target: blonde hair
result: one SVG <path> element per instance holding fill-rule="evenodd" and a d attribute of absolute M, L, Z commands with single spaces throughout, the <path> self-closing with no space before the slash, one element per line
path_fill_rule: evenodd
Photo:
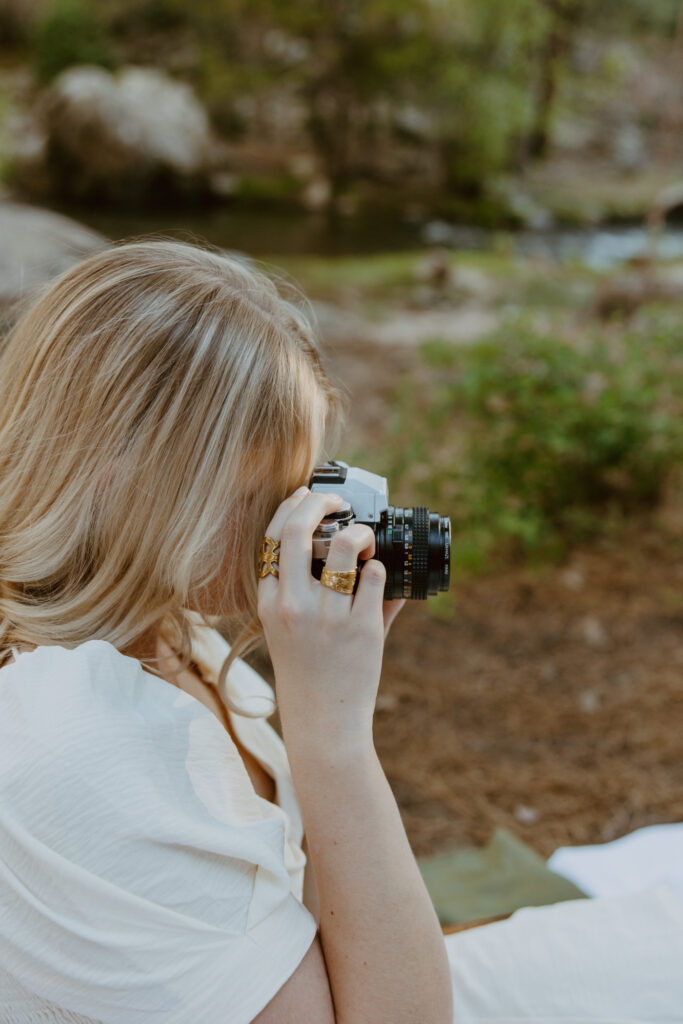
<path fill-rule="evenodd" d="M 259 640 L 256 566 L 261 538 L 277 505 L 306 479 L 322 454 L 323 439 L 340 424 L 340 396 L 322 367 L 309 314 L 300 302 L 282 296 L 271 279 L 241 258 L 174 241 L 144 240 L 125 243 L 95 254 L 59 278 L 12 329 L 0 353 L 0 657 L 16 644 L 76 646 L 90 639 L 103 639 L 122 649 L 160 620 L 172 621 L 182 664 L 190 663 L 190 627 L 185 609 L 206 587 L 219 588 L 222 609 L 241 608 L 239 633 L 220 675 L 224 679 L 230 663 Z M 232 567 L 227 579 L 219 576 L 226 562 Z"/>

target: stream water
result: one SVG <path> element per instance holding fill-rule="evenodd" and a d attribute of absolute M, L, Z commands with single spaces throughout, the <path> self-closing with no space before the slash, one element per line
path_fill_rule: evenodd
<path fill-rule="evenodd" d="M 438 221 L 409 222 L 397 216 L 378 215 L 373 217 L 331 218 L 325 215 L 263 210 L 241 210 L 229 207 L 194 210 L 169 210 L 141 213 L 100 212 L 93 209 L 69 209 L 64 212 L 113 239 L 121 239 L 150 233 L 206 242 L 227 249 L 239 250 L 259 258 L 293 255 L 347 256 L 416 249 L 439 244 L 460 251 L 489 251 L 504 248 L 525 256 L 581 263 L 591 269 L 608 270 L 647 252 L 650 244 L 660 259 L 683 259 L 683 224 L 673 224 L 654 241 L 640 225 L 575 229 L 559 228 L 497 232 Z"/>

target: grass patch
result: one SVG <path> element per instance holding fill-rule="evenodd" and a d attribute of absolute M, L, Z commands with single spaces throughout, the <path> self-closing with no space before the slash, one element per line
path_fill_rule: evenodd
<path fill-rule="evenodd" d="M 415 268 L 424 257 L 424 251 L 410 252 L 384 253 L 370 256 L 354 257 L 314 257 L 280 256 L 274 258 L 273 263 L 282 268 L 298 282 L 306 293 L 316 298 L 338 301 L 351 290 L 368 299 L 377 298 L 392 300 L 406 288 L 415 284 Z"/>
<path fill-rule="evenodd" d="M 505 236 L 501 236 L 501 247 L 486 251 L 454 252 L 448 254 L 447 263 L 453 274 L 452 284 L 445 289 L 444 300 L 452 302 L 455 317 L 460 302 L 468 300 L 494 307 L 513 305 L 520 309 L 535 307 L 562 310 L 578 308 L 592 295 L 598 275 L 582 267 L 558 267 L 551 263 L 540 263 L 518 256 L 505 245 Z M 270 261 L 275 268 L 280 267 L 293 277 L 310 297 L 343 304 L 348 300 L 370 304 L 365 313 L 372 312 L 372 304 L 385 303 L 397 309 L 419 305 L 419 294 L 423 286 L 421 270 L 429 259 L 429 250 L 392 252 L 360 257 L 349 256 L 337 257 L 279 255 Z M 482 296 L 471 290 L 471 275 L 473 271 L 480 284 L 486 285 L 486 294 Z"/>

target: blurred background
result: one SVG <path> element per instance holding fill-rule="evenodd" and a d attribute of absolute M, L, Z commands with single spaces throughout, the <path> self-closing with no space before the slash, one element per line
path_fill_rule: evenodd
<path fill-rule="evenodd" d="M 558 845 L 608 841 L 643 825 L 683 820 L 683 773 L 679 742 L 683 712 L 683 316 L 683 3 L 679 0 L 308 0 L 0 0 L 0 316 L 7 327 L 16 297 L 109 240 L 153 232 L 238 250 L 299 284 L 313 302 L 327 363 L 349 396 L 351 413 L 340 457 L 387 476 L 394 504 L 424 504 L 453 520 L 453 586 L 448 594 L 407 605 L 388 643 L 376 720 L 376 743 L 417 854 L 483 842 L 501 826 L 547 857 Z"/>

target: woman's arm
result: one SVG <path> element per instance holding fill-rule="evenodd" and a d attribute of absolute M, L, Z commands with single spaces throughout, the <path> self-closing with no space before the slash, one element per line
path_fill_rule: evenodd
<path fill-rule="evenodd" d="M 384 567 L 374 559 L 374 535 L 368 527 L 353 525 L 335 536 L 326 565 L 332 570 L 353 567 L 359 557 L 367 559 L 355 597 L 321 587 L 310 575 L 311 534 L 322 518 L 340 504 L 333 496 L 304 491 L 282 504 L 267 533 L 281 539 L 280 578 L 267 577 L 259 583 L 259 607 L 274 668 L 282 730 L 305 828 L 320 901 L 320 935 L 337 1024 L 453 1024 L 450 972 L 440 925 L 411 850 L 394 799 L 374 749 L 372 721 L 382 659 Z"/>
<path fill-rule="evenodd" d="M 293 776 L 309 838 L 309 848 L 319 888 L 320 908 L 320 933 L 338 1022 L 403 1024 L 452 1024 L 450 972 L 440 925 L 411 850 L 391 791 L 372 745 L 345 750 L 313 749 L 307 744 L 290 751 Z"/>
<path fill-rule="evenodd" d="M 314 868 L 310 856 L 307 837 L 305 833 L 302 842 L 302 849 L 307 859 L 304 875 L 303 894 L 303 903 L 313 916 L 318 924 L 320 924 L 320 908 L 319 897 Z M 394 619 L 405 604 L 405 598 L 389 601 L 384 601 L 383 606 L 384 630 L 384 636 L 385 642 Z"/>

